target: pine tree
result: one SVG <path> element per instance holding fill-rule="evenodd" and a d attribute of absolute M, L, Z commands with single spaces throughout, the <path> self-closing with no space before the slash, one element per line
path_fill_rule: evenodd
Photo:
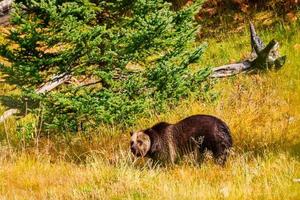
<path fill-rule="evenodd" d="M 172 7 L 170 3 L 162 0 L 142 0 L 130 1 L 126 0 L 98 1 L 79 0 L 73 1 L 51 0 L 27 0 L 25 1 L 17 1 L 12 18 L 13 27 L 7 37 L 6 44 L 0 45 L 0 55 L 6 58 L 11 64 L 7 65 L 1 64 L 1 72 L 7 75 L 5 80 L 21 89 L 23 96 L 39 102 L 43 109 L 43 130 L 57 129 L 77 130 L 78 124 L 82 124 L 86 127 L 96 125 L 100 123 L 115 123 L 132 124 L 138 117 L 145 116 L 152 110 L 163 112 L 166 107 L 177 104 L 181 100 L 192 96 L 201 96 L 200 85 L 210 73 L 209 69 L 201 68 L 197 71 L 191 69 L 190 65 L 198 60 L 202 54 L 204 49 L 203 45 L 196 45 L 195 40 L 198 27 L 194 20 L 194 14 L 199 8 L 202 1 L 196 1 L 192 4 L 176 11 Z M 48 81 L 54 76 L 65 72 L 78 80 L 95 80 L 96 84 L 79 85 L 69 84 L 47 94 L 36 94 L 33 90 Z M 37 112 L 38 108 L 33 106 L 32 111 Z"/>

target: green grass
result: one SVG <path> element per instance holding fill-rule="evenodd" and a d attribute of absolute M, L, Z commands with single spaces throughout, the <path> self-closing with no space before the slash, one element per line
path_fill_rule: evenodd
<path fill-rule="evenodd" d="M 154 167 L 149 167 L 146 160 L 132 161 L 128 149 L 129 132 L 119 127 L 101 126 L 88 135 L 42 138 L 36 139 L 34 144 L 26 146 L 16 138 L 15 128 L 16 124 L 15 119 L 11 119 L 1 126 L 2 145 L 0 149 L 0 196 L 4 199 L 300 199 L 300 184 L 293 180 L 300 177 L 300 46 L 299 23 L 288 27 L 279 26 L 273 29 L 258 32 L 266 42 L 273 38 L 278 39 L 281 45 L 281 52 L 289 57 L 283 69 L 277 72 L 269 72 L 252 75 L 240 75 L 235 77 L 218 80 L 212 93 L 220 94 L 218 100 L 203 102 L 189 100 L 181 103 L 181 105 L 165 114 L 145 119 L 140 119 L 138 124 L 132 129 L 141 129 L 163 120 L 171 122 L 175 122 L 187 116 L 198 113 L 213 114 L 225 120 L 229 125 L 232 131 L 234 142 L 234 151 L 225 167 L 217 166 L 208 156 L 200 167 L 193 164 L 187 160 L 181 164 L 164 168 Z M 248 56 L 250 50 L 249 35 L 246 30 L 243 34 L 228 35 L 219 42 L 220 38 L 208 40 L 209 47 L 199 65 L 205 65 L 216 66 L 239 60 Z M 1 88 L 1 93 L 5 93 L 5 88 Z"/>

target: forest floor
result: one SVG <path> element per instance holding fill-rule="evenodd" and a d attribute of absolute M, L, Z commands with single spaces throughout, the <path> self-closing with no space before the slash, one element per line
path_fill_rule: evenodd
<path fill-rule="evenodd" d="M 102 126 L 97 130 L 87 135 L 80 134 L 54 138 L 37 138 L 32 145 L 25 144 L 16 139 L 16 134 L 15 130 L 17 123 L 15 119 L 10 119 L 0 126 L 1 137 L 0 158 L 0 199 L 173 199 L 299 199 L 300 195 L 300 41 L 300 23 L 293 24 L 275 26 L 267 30 L 256 30 L 266 43 L 273 38 L 279 41 L 282 55 L 287 55 L 287 62 L 281 70 L 276 72 L 270 71 L 257 74 L 242 74 L 234 77 L 212 81 L 216 84 L 211 92 L 217 96 L 217 100 L 197 101 L 191 99 L 165 114 L 145 119 L 141 119 L 133 129 L 142 129 L 160 121 L 175 122 L 189 115 L 201 113 L 216 115 L 227 122 L 232 131 L 234 146 L 233 152 L 224 168 L 216 165 L 208 155 L 201 167 L 188 160 L 173 167 L 149 167 L 144 160 L 133 163 L 129 151 L 129 132 L 119 127 Z M 207 39 L 208 47 L 198 66 L 217 66 L 234 62 L 247 57 L 250 51 L 249 33 L 246 27 L 244 33 L 236 33 Z M 0 93 L 5 94 L 12 89 L 1 82 Z M 0 110 L 4 111 L 3 105 Z"/>

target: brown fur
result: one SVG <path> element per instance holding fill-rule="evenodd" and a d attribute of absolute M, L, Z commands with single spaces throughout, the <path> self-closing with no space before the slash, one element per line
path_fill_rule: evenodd
<path fill-rule="evenodd" d="M 207 115 L 195 115 L 184 119 L 175 124 L 171 124 L 164 122 L 159 123 L 150 128 L 132 134 L 131 139 L 131 150 L 136 156 L 149 157 L 158 161 L 169 161 L 173 163 L 181 156 L 193 152 L 200 158 L 206 149 L 212 152 L 215 159 L 219 164 L 223 165 L 226 161 L 228 151 L 232 146 L 232 140 L 228 126 L 221 120 L 215 117 Z"/>

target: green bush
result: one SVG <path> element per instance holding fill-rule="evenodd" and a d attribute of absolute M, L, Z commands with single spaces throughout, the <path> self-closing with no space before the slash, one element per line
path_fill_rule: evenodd
<path fill-rule="evenodd" d="M 201 1 L 196 1 L 191 5 L 177 11 L 173 10 L 171 4 L 161 0 L 134 0 L 94 1 L 82 0 L 72 1 L 50 0 L 28 0 L 26 1 L 17 1 L 12 19 L 13 27 L 6 39 L 7 43 L 0 46 L 0 55 L 6 58 L 12 64 L 8 66 L 1 64 L 1 72 L 8 75 L 6 79 L 9 83 L 17 85 L 22 91 L 22 96 L 41 102 L 44 130 L 69 130 L 76 131 L 80 127 L 95 126 L 100 123 L 121 123 L 125 125 L 134 123 L 136 119 L 147 115 L 151 109 L 161 113 L 169 106 L 175 105 L 181 100 L 191 96 L 201 97 L 201 86 L 211 71 L 207 68 L 202 68 L 197 71 L 190 68 L 191 64 L 197 62 L 204 50 L 203 45 L 195 45 L 195 39 L 198 26 L 194 20 L 194 15 L 200 7 Z M 50 80 L 52 76 L 66 72 L 79 80 L 94 80 L 100 84 L 86 86 L 71 84 L 65 85 L 54 91 L 46 94 L 36 94 L 33 89 Z M 32 112 L 37 112 L 38 108 L 32 107 Z"/>

